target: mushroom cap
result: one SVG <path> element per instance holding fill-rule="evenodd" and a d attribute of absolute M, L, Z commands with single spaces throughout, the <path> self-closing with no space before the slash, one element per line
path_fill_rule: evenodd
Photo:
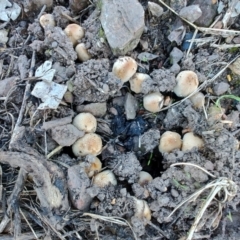
<path fill-rule="evenodd" d="M 76 141 L 72 146 L 72 150 L 73 152 L 76 157 L 81 156 L 85 156 L 90 154 L 96 156 L 100 154 L 102 149 L 102 141 L 99 135 L 98 135 L 94 133 L 87 133 L 81 138 Z"/>
<path fill-rule="evenodd" d="M 81 130 L 88 133 L 93 132 L 95 132 L 97 127 L 97 121 L 95 117 L 90 113 L 80 113 L 75 117 L 73 121 L 73 125 L 80 130 Z"/>
<path fill-rule="evenodd" d="M 77 53 L 78 59 L 83 62 L 88 61 L 90 58 L 91 60 L 91 56 L 87 50 L 84 43 L 80 43 L 76 46 L 75 50 Z"/>
<path fill-rule="evenodd" d="M 189 95 L 194 92 L 197 88 L 199 84 L 198 77 L 196 73 L 192 71 L 187 71 L 187 70 L 179 73 L 176 78 L 177 84 L 173 90 L 175 94 L 179 97 L 185 97 Z"/>
<path fill-rule="evenodd" d="M 198 92 L 189 98 L 192 103 L 194 107 L 199 109 L 203 107 L 205 103 L 205 97 L 203 93 L 199 92 Z"/>
<path fill-rule="evenodd" d="M 162 107 L 164 102 L 164 98 L 162 94 L 158 92 L 154 92 L 156 93 L 151 93 L 145 96 L 144 95 L 143 101 L 143 105 L 145 109 L 151 112 L 155 113 L 160 111 Z"/>
<path fill-rule="evenodd" d="M 41 16 L 39 20 L 41 26 L 44 28 L 48 26 L 54 27 L 55 26 L 55 22 L 54 17 L 52 14 L 45 14 Z"/>
<path fill-rule="evenodd" d="M 65 34 L 67 35 L 74 46 L 77 45 L 78 41 L 79 40 L 83 38 L 84 36 L 84 30 L 80 25 L 76 24 L 69 24 L 64 30 Z"/>
<path fill-rule="evenodd" d="M 133 197 L 135 204 L 135 216 L 141 219 L 145 218 L 150 221 L 151 219 L 151 211 L 146 201 L 137 199 L 138 198 Z"/>
<path fill-rule="evenodd" d="M 85 168 L 85 172 L 87 173 L 88 177 L 92 177 L 97 170 L 99 172 L 102 168 L 102 164 L 99 158 L 98 158 L 94 156 L 92 156 L 94 158 L 91 161 L 90 166 Z"/>
<path fill-rule="evenodd" d="M 116 62 L 114 63 L 112 71 L 114 75 L 120 79 L 124 82 L 126 82 L 136 73 L 137 69 L 137 63 L 133 58 L 125 56 L 126 57 L 122 57 L 118 58 Z"/>
<path fill-rule="evenodd" d="M 170 131 L 166 131 L 161 137 L 160 139 L 159 146 L 159 151 L 162 153 L 169 153 L 173 151 L 175 149 L 180 149 L 182 144 L 181 136 L 178 133 Z"/>
<path fill-rule="evenodd" d="M 182 151 L 185 151 L 190 150 L 195 147 L 200 148 L 204 146 L 204 142 L 203 141 L 200 137 L 196 136 L 195 136 L 193 132 L 189 132 L 185 134 L 183 138 L 182 145 Z"/>
<path fill-rule="evenodd" d="M 142 85 L 143 81 L 151 77 L 147 74 L 140 73 L 136 73 L 129 81 L 130 83 L 130 87 L 133 92 L 137 93 L 141 93 L 142 89 Z"/>
<path fill-rule="evenodd" d="M 93 184 L 97 186 L 102 188 L 103 187 L 104 187 L 110 184 L 115 185 L 117 185 L 117 181 L 115 176 L 112 171 L 108 170 L 104 170 L 106 171 L 103 171 L 99 173 L 95 176 L 93 180 Z"/>
<path fill-rule="evenodd" d="M 140 171 L 139 176 L 138 183 L 142 186 L 148 183 L 148 182 L 152 181 L 153 178 L 152 177 L 149 173 L 144 171 Z"/>

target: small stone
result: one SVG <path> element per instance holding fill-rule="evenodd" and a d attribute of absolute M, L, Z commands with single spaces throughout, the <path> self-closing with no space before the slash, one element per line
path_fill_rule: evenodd
<path fill-rule="evenodd" d="M 199 26 L 203 27 L 207 27 L 211 25 L 217 13 L 217 10 L 218 4 L 214 4 L 212 0 L 195 0 L 191 3 L 194 5 L 199 5 L 200 9 L 201 9 L 202 13 L 201 17 L 196 20 L 195 23 Z"/>
<path fill-rule="evenodd" d="M 163 13 L 163 8 L 159 5 L 153 2 L 148 2 L 148 7 L 152 15 L 156 17 L 160 17 Z"/>
<path fill-rule="evenodd" d="M 180 10 L 179 15 L 184 18 L 193 23 L 194 22 L 200 17 L 201 17 L 202 13 L 201 9 L 200 9 L 199 5 L 191 5 L 186 7 L 185 7 Z"/>
<path fill-rule="evenodd" d="M 77 106 L 77 110 L 78 114 L 80 112 L 88 112 L 95 116 L 96 117 L 103 117 L 106 113 L 107 109 L 107 105 L 106 102 L 102 102 L 104 103 L 92 103 L 90 104 Z"/>
<path fill-rule="evenodd" d="M 174 189 L 171 189 L 171 195 L 174 197 L 178 197 L 179 195 L 178 191 Z"/>
<path fill-rule="evenodd" d="M 109 0 L 102 0 L 102 4 L 100 20 L 106 37 L 114 55 L 124 55 L 135 48 L 139 42 L 145 26 L 144 21 L 144 10 L 141 4 L 136 0 L 123 0 L 119 1 Z"/>
<path fill-rule="evenodd" d="M 224 94 L 229 88 L 230 87 L 228 83 L 224 82 L 219 82 L 221 83 L 216 84 L 213 88 L 215 94 L 219 96 L 220 95 Z"/>
<path fill-rule="evenodd" d="M 180 10 L 181 9 L 187 5 L 187 0 L 170 0 L 170 7 L 176 11 L 179 12 Z"/>
<path fill-rule="evenodd" d="M 124 107 L 125 109 L 126 118 L 127 120 L 134 119 L 136 116 L 136 112 L 138 108 L 138 103 L 134 96 L 129 93 L 126 94 L 126 95 Z"/>
<path fill-rule="evenodd" d="M 173 64 L 171 68 L 169 70 L 176 75 L 177 74 L 180 72 L 181 68 L 176 62 L 175 64 Z"/>
<path fill-rule="evenodd" d="M 219 21 L 212 27 L 218 29 L 222 29 L 223 25 L 222 21 Z"/>
<path fill-rule="evenodd" d="M 240 37 L 235 37 L 233 40 L 234 43 L 236 44 L 240 44 Z"/>
<path fill-rule="evenodd" d="M 173 65 L 177 63 L 181 60 L 183 56 L 183 52 L 179 49 L 176 47 L 174 47 L 172 51 L 170 53 L 170 60 L 172 64 Z"/>
<path fill-rule="evenodd" d="M 240 56 L 236 61 L 229 66 L 229 67 L 232 71 L 234 74 L 240 75 Z"/>

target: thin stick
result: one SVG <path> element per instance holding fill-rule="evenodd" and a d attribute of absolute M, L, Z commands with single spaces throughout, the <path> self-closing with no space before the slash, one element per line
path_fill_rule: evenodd
<path fill-rule="evenodd" d="M 209 172 L 205 169 L 195 164 L 191 163 L 180 162 L 178 163 L 173 164 L 169 167 L 172 167 L 180 165 L 187 165 L 195 167 L 200 169 L 204 172 L 210 176 L 214 178 L 216 178 L 216 176 L 215 176 Z"/>
<path fill-rule="evenodd" d="M 31 83 L 28 81 L 26 86 L 21 107 L 16 124 L 15 125 L 11 138 L 9 146 L 10 151 L 14 146 L 15 142 L 15 141 L 19 132 L 19 128 L 21 125 L 23 118 L 24 113 L 26 108 L 27 100 L 30 94 Z M 32 56 L 31 64 L 29 73 L 29 77 L 32 77 L 33 75 L 33 68 L 35 65 L 35 51 L 33 51 Z"/>

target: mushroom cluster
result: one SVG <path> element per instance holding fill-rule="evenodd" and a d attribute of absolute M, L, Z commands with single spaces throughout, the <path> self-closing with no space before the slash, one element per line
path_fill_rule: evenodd
<path fill-rule="evenodd" d="M 171 131 L 167 131 L 161 136 L 159 144 L 159 151 L 162 153 L 169 153 L 176 149 L 179 149 L 183 151 L 188 151 L 194 148 L 194 147 L 198 148 L 198 149 L 203 147 L 204 145 L 204 143 L 201 137 L 195 135 L 193 132 L 189 132 L 184 135 L 182 140 L 180 134 Z"/>
<path fill-rule="evenodd" d="M 75 117 L 73 121 L 73 125 L 80 130 L 84 131 L 86 134 L 82 137 L 77 140 L 72 146 L 72 150 L 74 154 L 76 157 L 81 156 L 92 155 L 96 156 L 100 154 L 102 149 L 102 141 L 100 136 L 96 134 L 95 133 L 97 126 L 97 121 L 95 117 L 90 113 L 80 113 Z"/>

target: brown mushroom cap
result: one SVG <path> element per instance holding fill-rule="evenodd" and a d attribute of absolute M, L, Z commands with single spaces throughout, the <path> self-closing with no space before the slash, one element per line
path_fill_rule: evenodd
<path fill-rule="evenodd" d="M 142 186 L 143 186 L 153 180 L 152 176 L 147 172 L 143 171 L 140 171 L 139 176 L 138 183 Z"/>
<path fill-rule="evenodd" d="M 75 50 L 77 53 L 78 59 L 83 62 L 87 61 L 92 58 L 91 57 L 91 56 L 87 50 L 84 43 L 81 43 L 77 45 L 75 49 Z"/>
<path fill-rule="evenodd" d="M 108 170 L 104 170 L 106 171 L 103 171 L 99 173 L 95 176 L 93 180 L 93 184 L 99 187 L 101 187 L 101 188 L 106 186 L 110 184 L 115 185 L 117 185 L 117 181 L 115 177 L 115 176 L 112 171 Z"/>
<path fill-rule="evenodd" d="M 82 113 L 81 113 L 76 116 L 73 121 L 73 125 L 80 130 L 84 131 L 85 132 L 95 132 L 97 127 L 97 121 L 95 117 L 90 113 L 84 113 L 86 112 Z"/>
<path fill-rule="evenodd" d="M 76 24 L 69 24 L 64 30 L 65 33 L 69 38 L 73 45 L 74 46 L 76 46 L 78 42 L 78 40 L 81 40 L 84 36 L 84 30 L 80 25 Z"/>
<path fill-rule="evenodd" d="M 120 79 L 124 82 L 126 82 L 136 73 L 137 69 L 137 63 L 133 58 L 125 56 L 126 57 L 121 57 L 114 63 L 112 71 L 114 75 Z"/>
<path fill-rule="evenodd" d="M 162 107 L 164 102 L 164 98 L 162 94 L 157 92 L 153 93 L 151 93 L 145 96 L 144 95 L 143 101 L 143 105 L 145 109 L 151 112 L 155 113 L 160 111 Z"/>
<path fill-rule="evenodd" d="M 96 156 L 100 154 L 102 149 L 102 141 L 99 135 L 98 135 L 94 133 L 87 133 L 81 138 L 76 141 L 72 146 L 72 150 L 73 152 L 76 157 L 81 156 L 85 156 L 90 154 Z"/>
<path fill-rule="evenodd" d="M 55 26 L 55 22 L 54 17 L 52 14 L 45 14 L 41 16 L 39 20 L 41 26 L 44 28 L 48 26 L 54 27 Z"/>
<path fill-rule="evenodd" d="M 195 135 L 194 134 L 193 132 L 189 132 L 185 134 L 183 138 L 182 145 L 182 151 L 185 151 L 190 150 L 194 147 L 200 148 L 204 146 L 204 144 L 203 140 L 199 137 Z"/>
<path fill-rule="evenodd" d="M 133 197 L 135 205 L 135 216 L 141 219 L 145 218 L 150 221 L 151 219 L 151 211 L 146 201 L 138 199 L 134 197 Z"/>
<path fill-rule="evenodd" d="M 181 136 L 177 133 L 175 132 L 167 131 L 161 136 L 159 146 L 159 151 L 162 153 L 169 153 L 173 151 L 175 149 L 180 149 L 182 144 Z"/>
<path fill-rule="evenodd" d="M 92 177 L 93 176 L 95 172 L 97 172 L 101 171 L 102 167 L 102 164 L 99 158 L 91 156 L 95 159 L 92 159 L 91 164 L 90 162 L 90 166 L 85 168 L 85 172 L 87 173 L 88 177 Z"/>
<path fill-rule="evenodd" d="M 130 87 L 133 92 L 137 93 L 141 93 L 142 89 L 142 85 L 143 81 L 144 81 L 149 78 L 151 77 L 147 74 L 140 73 L 136 73 L 129 81 L 130 83 Z"/>
<path fill-rule="evenodd" d="M 189 95 L 194 92 L 197 88 L 199 84 L 198 77 L 196 73 L 192 71 L 183 71 L 179 73 L 176 78 L 177 84 L 173 90 L 175 94 L 179 97 L 185 97 Z"/>

